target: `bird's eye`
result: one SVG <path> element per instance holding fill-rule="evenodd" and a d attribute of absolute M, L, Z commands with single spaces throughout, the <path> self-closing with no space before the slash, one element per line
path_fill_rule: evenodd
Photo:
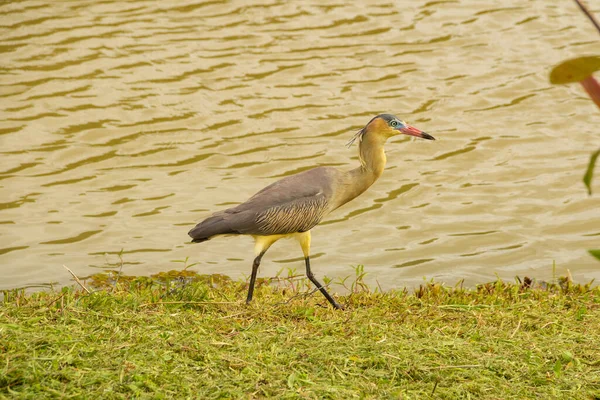
<path fill-rule="evenodd" d="M 398 122 L 394 120 L 395 121 L 391 121 L 390 124 L 390 126 L 395 128 L 396 127 L 398 126 Z"/>

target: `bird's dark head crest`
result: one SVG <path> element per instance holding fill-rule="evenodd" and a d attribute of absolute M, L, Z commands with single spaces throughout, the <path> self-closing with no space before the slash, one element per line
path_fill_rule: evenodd
<path fill-rule="evenodd" d="M 375 133 L 387 139 L 387 138 L 401 134 L 418 137 L 429 140 L 435 140 L 434 137 L 410 125 L 391 114 L 380 114 L 370 120 L 368 124 L 355 134 L 347 144 L 348 148 L 358 139 L 359 143 L 363 140 L 365 135 L 369 132 L 375 131 Z"/>
<path fill-rule="evenodd" d="M 393 120 L 398 120 L 398 118 L 391 114 L 379 114 L 373 118 L 360 130 L 348 141 L 347 146 L 348 148 L 351 147 L 354 142 L 358 139 L 359 144 L 361 142 L 365 134 L 368 130 L 369 125 L 374 121 L 378 119 L 383 119 L 387 124 Z"/>

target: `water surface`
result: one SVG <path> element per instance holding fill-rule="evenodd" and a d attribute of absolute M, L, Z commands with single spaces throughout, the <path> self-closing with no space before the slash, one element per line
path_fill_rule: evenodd
<path fill-rule="evenodd" d="M 1 3 L 0 148 L 0 288 L 71 282 L 63 263 L 80 276 L 121 265 L 126 274 L 149 274 L 182 266 L 185 258 L 195 271 L 241 277 L 249 273 L 253 254 L 251 238 L 219 238 L 200 245 L 189 245 L 186 231 L 211 212 L 239 203 L 275 179 L 322 164 L 349 170 L 357 165 L 356 148 L 346 149 L 345 142 L 375 114 L 392 112 L 437 137 L 435 142 L 398 137 L 387 144 L 388 167 L 381 179 L 364 195 L 330 215 L 325 223 L 313 230 L 313 266 L 318 276 L 342 277 L 353 273 L 351 265 L 364 264 L 369 282 L 386 288 L 416 285 L 425 278 L 454 283 L 463 278 L 468 285 L 521 274 L 550 280 L 554 261 L 559 274 L 569 269 L 577 281 L 600 279 L 600 265 L 584 250 L 600 246 L 600 187 L 596 181 L 596 196 L 588 197 L 580 180 L 592 149 L 598 147 L 600 113 L 578 86 L 553 87 L 547 80 L 550 67 L 567 58 L 599 53 L 597 33 L 571 1 L 496 1 L 368 2 L 369 6 L 339 1 L 265 2 L 217 1 L 80 1 L 60 2 L 20 1 Z M 303 269 L 300 250 L 293 240 L 275 244 L 263 261 L 261 276 L 271 276 L 283 268 Z"/>

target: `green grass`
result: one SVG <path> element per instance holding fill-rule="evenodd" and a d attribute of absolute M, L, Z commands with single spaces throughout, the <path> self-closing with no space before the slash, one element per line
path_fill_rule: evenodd
<path fill-rule="evenodd" d="M 26 293 L 18 290 L 5 292 L 0 311 L 0 397 L 25 398 L 73 397 L 78 398 L 285 398 L 458 399 L 462 398 L 485 399 L 600 399 L 600 289 L 569 283 L 532 287 L 531 282 L 509 284 L 499 281 L 472 289 L 446 288 L 438 284 L 425 284 L 412 294 L 407 291 L 371 292 L 359 279 L 351 284 L 352 294 L 337 297 L 347 310 L 334 311 L 319 293 L 308 294 L 304 280 L 282 279 L 276 284 L 258 286 L 252 306 L 244 305 L 245 283 L 233 282 L 221 276 L 204 278 L 188 272 L 184 277 L 166 273 L 154 278 L 122 278 L 91 294 L 68 287 L 56 292 Z"/>

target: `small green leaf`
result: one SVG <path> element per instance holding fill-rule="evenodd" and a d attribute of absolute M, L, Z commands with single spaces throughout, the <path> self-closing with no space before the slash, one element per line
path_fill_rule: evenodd
<path fill-rule="evenodd" d="M 561 353 L 560 358 L 561 362 L 567 365 L 570 363 L 575 359 L 572 353 L 568 351 L 563 351 L 565 352 Z"/>
<path fill-rule="evenodd" d="M 600 149 L 599 149 L 591 155 L 589 164 L 583 178 L 583 182 L 587 188 L 589 196 L 590 195 L 592 194 L 591 185 L 592 180 L 595 166 L 597 160 L 600 155 Z"/>
<path fill-rule="evenodd" d="M 595 249 L 593 250 L 588 250 L 589 253 L 594 257 L 599 260 L 600 260 L 600 249 Z"/>
<path fill-rule="evenodd" d="M 580 321 L 583 320 L 587 312 L 587 308 L 584 306 L 583 306 L 579 308 L 576 313 L 576 320 Z"/>
<path fill-rule="evenodd" d="M 563 84 L 579 82 L 591 75 L 596 71 L 600 71 L 600 56 L 586 56 L 565 61 L 553 68 L 550 74 L 550 82 L 553 84 Z"/>
<path fill-rule="evenodd" d="M 296 381 L 296 374 L 295 372 L 291 374 L 290 374 L 287 379 L 287 385 L 289 389 L 293 389 Z"/>
<path fill-rule="evenodd" d="M 559 377 L 562 375 L 562 371 L 563 367 L 561 362 L 560 359 L 557 359 L 554 365 L 553 370 L 556 376 Z"/>

